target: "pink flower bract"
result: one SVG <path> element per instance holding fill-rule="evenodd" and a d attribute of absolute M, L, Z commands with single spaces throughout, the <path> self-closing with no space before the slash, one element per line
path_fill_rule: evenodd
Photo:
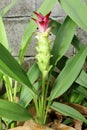
<path fill-rule="evenodd" d="M 46 31 L 48 27 L 50 22 L 49 17 L 51 12 L 50 12 L 45 16 L 44 16 L 40 13 L 34 12 L 34 13 L 37 17 L 38 19 L 31 18 L 36 22 L 37 26 L 38 24 L 39 31 L 43 33 L 44 32 Z"/>

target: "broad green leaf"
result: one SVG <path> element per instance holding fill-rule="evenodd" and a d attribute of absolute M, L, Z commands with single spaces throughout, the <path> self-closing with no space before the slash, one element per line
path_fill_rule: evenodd
<path fill-rule="evenodd" d="M 38 66 L 36 63 L 34 63 L 29 70 L 27 74 L 30 81 L 32 83 L 36 90 L 38 90 L 38 88 L 39 88 L 41 84 L 38 80 L 41 74 Z M 23 105 L 21 106 L 25 107 L 29 104 L 32 99 L 33 98 L 31 93 L 29 89 L 23 85 L 21 89 L 20 98 L 18 104 Z M 37 81 L 37 82 L 36 83 L 36 81 Z"/>
<path fill-rule="evenodd" d="M 87 12 L 87 5 L 83 2 L 81 1 L 83 0 L 58 0 L 62 7 L 66 13 L 68 16 L 69 14 L 69 18 L 70 16 L 72 20 L 83 29 L 86 31 L 87 31 L 87 14 L 86 16 Z"/>
<path fill-rule="evenodd" d="M 29 80 L 27 75 L 20 65 L 18 63 L 9 52 L 1 43 L 0 45 L 0 70 L 9 76 L 18 81 L 26 85 L 30 88 L 33 89 L 33 88 Z"/>
<path fill-rule="evenodd" d="M 54 35 L 56 35 L 58 31 L 59 27 L 60 29 L 61 24 L 58 22 L 52 19 L 50 19 L 51 21 L 49 26 L 52 27 L 53 27 L 51 31 Z"/>
<path fill-rule="evenodd" d="M 67 92 L 67 89 L 71 87 L 72 84 L 80 72 L 83 65 L 84 64 L 87 53 L 87 46 L 83 46 L 85 47 L 81 48 L 79 52 L 72 58 L 68 61 L 66 65 L 57 78 L 53 86 L 53 88 L 51 92 L 50 99 L 51 100 L 52 100 L 57 97 L 58 97 L 64 93 L 66 90 Z"/>
<path fill-rule="evenodd" d="M 34 100 L 33 94 L 32 96 L 31 92 L 27 87 L 23 86 L 22 86 L 20 94 L 20 98 L 18 102 L 18 104 L 19 104 L 25 108 L 27 107 L 32 100 L 33 98 Z M 33 86 L 35 89 L 36 90 L 38 91 L 39 87 L 40 89 L 41 83 L 42 82 L 36 82 Z"/>
<path fill-rule="evenodd" d="M 87 87 L 87 73 L 83 70 L 82 70 L 79 76 L 76 81 L 76 83 L 78 83 L 80 85 L 85 87 L 86 89 Z"/>
<path fill-rule="evenodd" d="M 67 105 L 57 102 L 53 102 L 53 105 L 52 103 L 51 108 L 67 116 L 69 116 L 73 118 L 81 121 L 87 123 L 87 121 L 83 115 L 80 115 L 82 114 L 73 108 Z"/>
<path fill-rule="evenodd" d="M 3 21 L 1 15 L 0 17 L 0 43 L 2 43 L 4 47 L 6 47 L 8 50 L 8 42 L 5 29 Z"/>
<path fill-rule="evenodd" d="M 51 26 L 54 28 L 50 31 L 55 35 L 57 35 L 57 33 L 61 25 L 60 23 L 52 19 L 51 20 L 50 26 Z M 81 47 L 82 49 L 83 44 L 81 44 L 81 43 L 77 36 L 75 34 L 74 36 L 71 43 L 78 51 Z"/>
<path fill-rule="evenodd" d="M 23 121 L 28 120 L 32 118 L 31 114 L 29 114 L 29 112 L 25 109 L 16 103 L 14 103 L 4 100 L 0 99 L 0 116 L 2 116 L 2 117 L 10 119 L 16 121 Z"/>
<path fill-rule="evenodd" d="M 67 17 L 64 22 L 59 29 L 57 33 L 56 38 L 54 42 L 54 44 L 52 50 L 52 54 L 51 52 L 52 56 L 51 63 L 53 65 L 55 65 L 60 58 L 64 55 L 70 44 L 74 35 L 76 27 L 76 24 L 68 17 Z"/>
<path fill-rule="evenodd" d="M 30 41 L 33 33 L 34 33 L 37 27 L 37 26 L 33 20 L 30 20 L 30 21 L 27 26 L 24 33 L 21 44 L 20 48 L 19 57 L 20 63 L 21 63 L 25 52 Z M 48 0 L 44 0 L 43 4 L 41 6 L 38 10 L 38 12 L 40 12 L 44 15 L 45 15 L 52 10 L 55 4 L 56 4 L 56 0 L 50 0 L 52 1 Z"/>
<path fill-rule="evenodd" d="M 9 4 L 1 11 L 0 10 L 0 14 L 2 17 L 14 6 L 18 1 L 18 0 L 14 0 Z"/>

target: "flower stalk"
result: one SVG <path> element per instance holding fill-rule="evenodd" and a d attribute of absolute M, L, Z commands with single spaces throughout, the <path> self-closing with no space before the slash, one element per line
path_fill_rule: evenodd
<path fill-rule="evenodd" d="M 49 38 L 49 34 L 51 30 L 51 29 L 52 28 L 48 27 L 50 22 L 49 18 L 50 14 L 49 12 L 46 16 L 44 16 L 40 13 L 34 12 L 38 19 L 31 18 L 36 22 L 36 23 L 38 26 L 39 31 L 36 33 L 37 45 L 36 49 L 37 51 L 36 57 L 37 61 L 37 63 L 42 74 L 42 90 L 41 95 L 38 96 L 40 96 L 37 102 L 38 104 L 39 116 L 37 112 L 38 123 L 41 124 L 45 124 L 45 120 L 44 117 L 46 117 L 47 97 L 48 89 L 48 85 L 45 84 L 47 84 L 46 82 L 48 79 L 48 75 L 50 70 L 52 66 L 50 65 L 51 51 L 51 40 Z"/>

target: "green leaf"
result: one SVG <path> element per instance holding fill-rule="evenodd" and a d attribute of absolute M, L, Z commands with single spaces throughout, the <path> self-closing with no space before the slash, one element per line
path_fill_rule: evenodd
<path fill-rule="evenodd" d="M 50 26 L 51 26 L 54 28 L 50 31 L 55 35 L 57 35 L 57 33 L 61 25 L 60 23 L 52 19 L 51 20 Z M 75 34 L 74 36 L 71 43 L 78 51 L 81 47 L 82 49 L 83 44 L 81 44 L 81 43 L 77 36 Z"/>
<path fill-rule="evenodd" d="M 41 73 L 37 64 L 38 63 L 34 63 L 28 71 L 27 73 L 28 77 L 30 80 L 33 85 L 34 83 L 37 79 L 38 79 L 41 74 Z"/>
<path fill-rule="evenodd" d="M 62 123 L 66 125 L 73 123 L 73 119 L 67 117 Z"/>
<path fill-rule="evenodd" d="M 84 0 L 84 1 L 87 6 L 87 0 Z"/>
<path fill-rule="evenodd" d="M 54 35 L 56 35 L 58 31 L 59 27 L 60 29 L 61 24 L 58 22 L 52 19 L 50 19 L 51 21 L 49 26 L 52 27 L 53 27 L 51 31 Z"/>
<path fill-rule="evenodd" d="M 34 63 L 29 70 L 27 74 L 30 81 L 32 83 L 36 90 L 38 90 L 38 88 L 39 88 L 41 84 L 38 80 L 41 74 L 41 73 L 38 67 L 37 63 Z M 18 104 L 19 104 L 24 107 L 28 107 L 27 106 L 30 102 L 32 99 L 33 98 L 31 93 L 29 89 L 27 87 L 26 88 L 24 84 L 21 89 L 20 98 Z M 36 83 L 36 81 L 37 81 L 37 82 Z"/>
<path fill-rule="evenodd" d="M 87 73 L 83 70 L 82 70 L 79 76 L 76 81 L 76 83 L 78 83 L 80 85 L 85 87 L 86 89 L 87 87 Z"/>
<path fill-rule="evenodd" d="M 72 45 L 76 48 L 77 51 L 80 50 L 80 47 L 81 49 L 83 45 L 80 41 L 76 35 L 75 35 L 72 41 Z"/>
<path fill-rule="evenodd" d="M 87 123 L 87 121 L 84 116 L 79 113 L 81 112 L 79 112 L 73 108 L 67 105 L 57 102 L 53 102 L 53 105 L 52 103 L 51 108 L 67 116 L 69 116 L 73 118 L 81 121 Z"/>
<path fill-rule="evenodd" d="M 21 63 L 25 52 L 30 41 L 33 33 L 34 33 L 37 27 L 37 26 L 33 20 L 30 20 L 30 21 L 27 26 L 24 33 L 21 44 L 20 48 L 19 57 L 20 63 Z M 44 0 L 43 4 L 41 6 L 38 10 L 38 12 L 40 12 L 44 15 L 45 15 L 52 10 L 55 4 L 56 4 L 56 0 L 50 0 L 52 1 L 48 0 Z"/>
<path fill-rule="evenodd" d="M 64 22 L 59 29 L 57 33 L 56 38 L 54 42 L 54 44 L 52 50 L 52 55 L 53 55 L 51 60 L 51 64 L 54 65 L 55 65 L 60 58 L 64 55 L 70 44 L 74 35 L 76 27 L 76 24 L 68 17 L 67 17 Z"/>
<path fill-rule="evenodd" d="M 19 104 L 25 108 L 28 106 L 31 101 L 32 101 L 33 97 L 30 90 L 28 88 L 23 85 L 21 89 L 20 96 L 20 100 L 19 98 L 18 104 Z M 38 82 L 33 85 L 33 87 L 36 88 L 34 89 L 38 91 L 39 88 L 41 84 L 41 82 Z"/>
<path fill-rule="evenodd" d="M 33 89 L 33 88 L 30 82 L 26 73 L 18 63 L 9 52 L 1 43 L 0 46 L 0 70 L 9 76 L 18 81 L 26 85 L 31 89 Z"/>
<path fill-rule="evenodd" d="M 80 86 L 75 89 L 80 93 L 86 98 L 87 96 L 87 88 L 86 90 L 87 86 L 85 89 L 83 86 Z"/>
<path fill-rule="evenodd" d="M 12 7 L 16 4 L 18 0 L 14 0 L 4 8 L 0 13 L 1 16 L 3 17 Z"/>
<path fill-rule="evenodd" d="M 15 103 L 10 102 L 5 100 L 0 99 L 0 116 L 2 116 L 2 117 L 10 119 L 16 121 L 23 121 L 28 120 L 32 118 L 31 114 L 29 114 L 29 112 L 25 109 L 19 105 Z"/>
<path fill-rule="evenodd" d="M 86 31 L 87 31 L 87 14 L 86 16 L 87 12 L 87 5 L 83 2 L 81 1 L 83 0 L 58 0 L 62 7 L 66 13 L 68 15 L 69 15 L 70 18 L 78 25 L 83 29 Z"/>
<path fill-rule="evenodd" d="M 85 60 L 87 53 L 87 46 L 84 46 L 84 47 L 80 49 L 80 50 L 72 59 L 68 60 L 67 64 L 66 65 L 57 78 L 53 86 L 53 88 L 51 92 L 50 99 L 51 100 L 52 100 L 57 97 L 58 97 L 64 93 L 69 87 L 71 87 L 72 84 L 80 72 L 81 69 L 85 61 Z"/>
<path fill-rule="evenodd" d="M 0 17 L 0 43 L 2 43 L 4 47 L 6 47 L 8 50 L 8 42 L 5 29 L 3 21 L 1 15 Z"/>
<path fill-rule="evenodd" d="M 84 95 L 77 91 L 76 92 L 76 88 L 74 92 L 73 89 L 70 94 L 69 101 L 70 102 L 72 103 L 81 104 L 81 103 L 84 99 L 85 98 Z"/>

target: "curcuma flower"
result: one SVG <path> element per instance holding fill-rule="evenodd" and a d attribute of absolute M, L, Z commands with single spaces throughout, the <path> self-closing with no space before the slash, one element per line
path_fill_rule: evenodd
<path fill-rule="evenodd" d="M 32 18 L 38 26 L 39 30 L 38 34 L 37 32 L 36 34 L 36 38 L 38 42 L 37 41 L 38 47 L 37 45 L 36 49 L 38 53 L 37 52 L 36 58 L 38 62 L 37 62 L 40 69 L 42 73 L 44 78 L 46 78 L 48 74 L 48 73 L 50 70 L 52 66 L 50 65 L 51 51 L 51 46 L 50 48 L 51 41 L 49 39 L 49 33 L 51 29 L 52 28 L 48 28 L 50 22 L 49 17 L 51 12 L 50 12 L 45 16 L 44 16 L 40 13 L 34 12 L 34 13 L 37 17 L 39 19 L 36 19 Z"/>
<path fill-rule="evenodd" d="M 48 27 L 50 22 L 49 17 L 51 12 L 50 12 L 45 16 L 44 16 L 40 13 L 34 12 L 34 13 L 37 17 L 38 19 L 31 18 L 36 22 L 37 26 L 38 24 L 39 31 L 43 33 L 44 32 L 46 31 Z"/>

